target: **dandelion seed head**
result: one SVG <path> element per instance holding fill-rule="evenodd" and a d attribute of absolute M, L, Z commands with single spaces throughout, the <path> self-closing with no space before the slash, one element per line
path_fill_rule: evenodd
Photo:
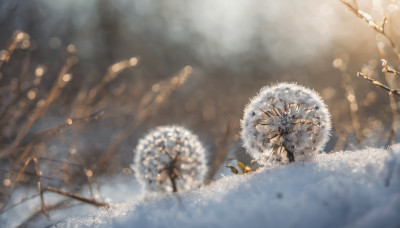
<path fill-rule="evenodd" d="M 287 163 L 297 160 L 302 157 L 310 156 L 322 150 L 329 137 L 331 126 L 330 115 L 326 106 L 318 94 L 311 90 L 293 83 L 279 83 L 279 84 L 262 88 L 259 94 L 251 100 L 244 110 L 244 116 L 241 123 L 242 125 L 241 137 L 247 152 L 257 161 L 263 165 L 270 163 Z"/>
<path fill-rule="evenodd" d="M 153 130 L 140 140 L 135 150 L 135 154 L 133 167 L 137 179 L 144 189 L 146 191 L 159 193 L 174 192 L 172 191 L 185 192 L 197 188 L 204 182 L 207 170 L 205 152 L 204 148 L 196 136 L 185 128 L 177 126 L 162 126 Z"/>

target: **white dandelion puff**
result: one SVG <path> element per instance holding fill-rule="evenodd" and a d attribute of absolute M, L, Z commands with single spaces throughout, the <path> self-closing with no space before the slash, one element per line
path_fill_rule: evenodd
<path fill-rule="evenodd" d="M 241 137 L 247 152 L 259 163 L 263 165 L 273 163 L 278 163 L 285 164 L 314 154 L 322 150 L 328 140 L 331 127 L 330 115 L 326 106 L 318 94 L 315 92 L 302 86 L 292 83 L 279 83 L 279 84 L 262 88 L 259 94 L 251 100 L 244 110 L 244 116 L 241 123 L 242 125 Z"/>
<path fill-rule="evenodd" d="M 172 192 L 185 192 L 199 187 L 204 181 L 207 170 L 205 152 L 204 148 L 198 139 L 198 137 L 185 128 L 177 126 L 161 126 L 148 133 L 144 138 L 140 139 L 135 151 L 134 162 L 133 166 L 135 173 L 137 179 L 144 189 L 146 191 L 159 193 Z"/>

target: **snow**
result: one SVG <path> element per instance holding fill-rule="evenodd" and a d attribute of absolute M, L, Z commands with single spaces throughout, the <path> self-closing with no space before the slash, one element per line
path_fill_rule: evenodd
<path fill-rule="evenodd" d="M 320 154 L 308 161 L 297 162 L 282 166 L 268 167 L 247 175 L 234 175 L 223 177 L 206 186 L 188 193 L 162 196 L 157 199 L 148 199 L 133 191 L 131 195 L 125 195 L 131 199 L 122 203 L 113 204 L 109 209 L 100 209 L 81 216 L 70 217 L 55 227 L 233 227 L 389 227 L 400 227 L 400 143 L 386 150 L 382 149 L 372 148 L 356 151 L 344 151 L 328 154 Z M 115 195 L 127 194 L 128 192 L 120 193 L 116 190 Z"/>

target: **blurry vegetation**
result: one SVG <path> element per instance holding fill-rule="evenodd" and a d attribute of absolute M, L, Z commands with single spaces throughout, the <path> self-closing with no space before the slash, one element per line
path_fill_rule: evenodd
<path fill-rule="evenodd" d="M 239 141 L 239 121 L 242 117 L 244 106 L 262 86 L 281 81 L 293 81 L 314 89 L 322 95 L 332 115 L 333 128 L 332 137 L 326 148 L 327 152 L 368 146 L 383 147 L 398 141 L 398 83 L 400 63 L 400 4 L 395 1 L 348 1 L 320 4 L 316 11 L 324 24 L 314 24 L 309 21 L 320 21 L 307 17 L 317 2 L 309 0 L 299 5 L 291 1 L 264 6 L 261 0 L 242 7 L 232 3 L 232 12 L 246 12 L 237 19 L 227 12 L 222 15 L 218 9 L 224 9 L 225 5 L 215 5 L 211 21 L 189 18 L 191 7 L 199 7 L 206 11 L 214 3 L 197 1 L 179 6 L 179 1 L 142 3 L 133 0 L 133 6 L 99 0 L 82 3 L 60 3 L 56 5 L 40 0 L 30 2 L 20 1 L 6 1 L 0 4 L 0 166 L 0 213 L 6 213 L 34 198 L 42 197 L 42 202 L 23 223 L 43 214 L 51 214 L 52 209 L 70 206 L 70 200 L 105 206 L 98 187 L 108 177 L 120 174 L 131 175 L 132 150 L 140 137 L 152 127 L 163 124 L 179 124 L 194 130 L 209 150 L 210 171 L 207 179 L 211 182 L 227 159 L 238 159 L 244 163 L 238 164 L 244 174 L 251 165 Z M 56 192 L 70 199 L 50 205 L 46 203 L 46 191 Z M 274 15 L 275 10 L 294 17 Z M 239 23 L 242 28 L 226 26 Z M 300 24 L 292 24 L 295 16 Z M 269 12 L 260 11 L 263 6 Z M 375 88 L 372 84 L 377 85 L 384 89 Z"/>

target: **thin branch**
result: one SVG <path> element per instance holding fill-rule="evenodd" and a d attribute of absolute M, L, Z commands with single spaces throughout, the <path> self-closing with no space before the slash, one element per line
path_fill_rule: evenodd
<path fill-rule="evenodd" d="M 397 103 L 394 98 L 393 94 L 389 94 L 390 104 L 390 109 L 391 107 L 393 121 L 392 122 L 392 127 L 388 136 L 387 146 L 391 145 L 393 143 L 393 139 L 396 133 L 397 133 L 398 125 L 398 108 Z M 387 65 L 387 61 L 385 60 L 386 56 L 386 54 L 384 50 L 378 45 L 379 52 L 381 56 L 382 66 L 382 72 L 384 72 L 386 83 L 392 88 L 394 84 L 388 74 L 390 73 L 394 73 L 398 72 L 394 70 L 394 69 Z"/>
<path fill-rule="evenodd" d="M 389 94 L 393 94 L 400 97 L 400 90 L 393 89 L 387 86 L 376 80 L 375 80 L 360 72 L 358 72 L 357 75 L 358 77 L 362 77 L 366 80 L 367 80 L 372 83 L 372 84 L 389 92 Z"/>
<path fill-rule="evenodd" d="M 124 70 L 129 69 L 134 67 L 138 65 L 139 60 L 136 56 L 128 59 L 118 62 L 108 67 L 108 72 L 105 74 L 100 82 L 93 86 L 90 90 L 89 87 L 84 84 L 79 91 L 75 101 L 75 105 L 73 105 L 74 109 L 72 111 L 72 116 L 83 115 L 87 111 L 87 107 L 96 107 L 96 105 L 100 103 L 101 99 L 96 102 L 96 99 L 100 93 L 106 86 L 114 81 Z"/>
<path fill-rule="evenodd" d="M 42 214 L 42 211 L 40 210 L 38 211 L 37 211 L 25 220 L 22 223 L 17 226 L 19 228 L 27 227 L 31 227 L 32 225 L 32 221 Z M 65 207 L 69 200 L 63 200 L 65 201 L 61 201 L 54 204 L 51 204 L 47 205 L 47 209 L 50 211 L 51 210 L 59 209 L 60 208 Z"/>
<path fill-rule="evenodd" d="M 90 182 L 91 176 L 88 176 L 86 170 L 82 165 L 76 163 L 68 162 L 70 161 L 65 161 L 54 159 L 42 157 L 39 157 L 40 159 L 62 164 L 64 170 L 64 165 L 70 166 L 74 166 L 74 167 L 78 168 L 78 170 L 82 172 L 82 174 L 86 177 L 86 181 L 89 188 L 90 195 L 93 196 L 93 190 L 92 186 Z M 64 178 L 64 183 L 66 183 L 65 177 Z M 65 172 L 64 175 L 67 176 L 67 175 Z"/>
<path fill-rule="evenodd" d="M 157 112 L 159 108 L 167 99 L 170 95 L 183 85 L 191 74 L 193 70 L 191 66 L 185 66 L 178 74 L 170 79 L 165 80 L 160 82 L 156 84 L 158 88 L 157 91 L 153 89 L 144 95 L 140 102 L 137 115 L 133 116 L 132 120 L 129 123 L 124 129 L 112 138 L 110 145 L 107 149 L 99 158 L 93 169 L 97 169 L 102 168 L 105 163 L 109 161 L 112 156 L 118 151 L 120 145 L 131 135 L 132 135 L 138 125 L 144 121 L 147 117 Z"/>
<path fill-rule="evenodd" d="M 3 64 L 9 61 L 13 53 L 17 48 L 20 43 L 26 40 L 29 41 L 29 35 L 25 33 L 20 31 L 16 31 L 9 42 L 9 44 L 6 49 L 2 50 L 0 50 L 0 69 L 3 65 Z"/>
<path fill-rule="evenodd" d="M 64 191 L 50 186 L 46 186 L 45 190 L 48 191 L 66 196 L 83 202 L 91 204 L 95 206 L 102 207 L 109 207 L 109 205 L 108 204 L 103 202 L 99 202 L 95 200 L 91 199 L 88 199 L 77 194 L 75 194 L 69 193 Z"/>
<path fill-rule="evenodd" d="M 28 197 L 24 198 L 20 201 L 19 202 L 12 205 L 2 210 L 0 210 L 0 214 L 10 210 L 21 204 L 25 202 L 33 199 L 37 197 L 38 196 L 40 196 L 40 194 L 34 194 L 36 195 L 32 195 Z"/>
<path fill-rule="evenodd" d="M 353 1 L 353 5 L 348 2 L 345 0 L 340 0 L 343 4 L 349 8 L 349 10 L 353 13 L 358 17 L 362 19 L 366 22 L 368 23 L 368 25 L 378 33 L 382 34 L 385 38 L 386 37 L 390 44 L 393 49 L 395 49 L 395 44 L 392 40 L 385 32 L 385 27 L 384 27 L 387 22 L 387 17 L 385 16 L 381 25 L 379 25 L 373 20 L 372 16 L 365 12 L 358 9 L 358 7 L 356 1 Z"/>
<path fill-rule="evenodd" d="M 382 63 L 382 72 L 389 73 L 391 73 L 395 75 L 400 76 L 400 72 L 397 71 L 393 68 L 389 66 L 388 65 L 386 60 L 385 59 L 381 59 Z"/>
<path fill-rule="evenodd" d="M 235 126 L 235 122 L 233 118 L 229 118 L 224 128 L 224 132 L 223 134 L 217 142 L 216 153 L 215 153 L 211 163 L 210 166 L 208 174 L 208 180 L 209 182 L 213 178 L 221 164 L 224 162 L 228 153 L 229 146 L 232 138 L 233 133 L 236 132 Z"/>
<path fill-rule="evenodd" d="M 44 192 L 43 189 L 41 181 L 41 174 L 42 174 L 39 168 L 39 163 L 37 157 L 34 157 L 33 159 L 35 167 L 36 174 L 38 175 L 38 180 L 37 184 L 38 188 L 38 191 L 40 195 L 41 203 L 41 209 L 44 215 L 48 218 L 49 218 L 49 216 L 46 210 L 44 199 L 43 192 Z"/>
<path fill-rule="evenodd" d="M 351 86 L 351 82 L 352 80 L 350 75 L 346 72 L 342 71 L 343 85 L 342 85 L 346 92 L 346 100 L 348 101 L 349 105 L 351 119 L 352 125 L 356 138 L 357 147 L 359 148 L 362 140 L 360 129 L 360 125 L 358 113 L 358 105 L 356 96 L 353 87 Z"/>
<path fill-rule="evenodd" d="M 7 173 L 19 173 L 19 171 L 13 170 L 0 169 L 0 172 Z M 47 176 L 43 176 L 42 174 L 41 178 L 51 180 L 60 180 L 60 179 L 53 177 Z M 25 171 L 24 174 L 31 176 L 37 177 L 37 174 L 29 171 Z"/>
<path fill-rule="evenodd" d="M 32 115 L 28 119 L 27 123 L 21 129 L 12 143 L 9 151 L 17 147 L 36 121 L 38 119 L 42 116 L 54 101 L 59 97 L 61 88 L 65 85 L 63 78 L 66 73 L 75 65 L 77 61 L 76 57 L 69 53 L 70 56 L 67 58 L 66 62 L 61 69 L 55 83 L 49 93 L 44 100 L 44 101 L 37 105 L 37 107 L 32 111 Z"/>

